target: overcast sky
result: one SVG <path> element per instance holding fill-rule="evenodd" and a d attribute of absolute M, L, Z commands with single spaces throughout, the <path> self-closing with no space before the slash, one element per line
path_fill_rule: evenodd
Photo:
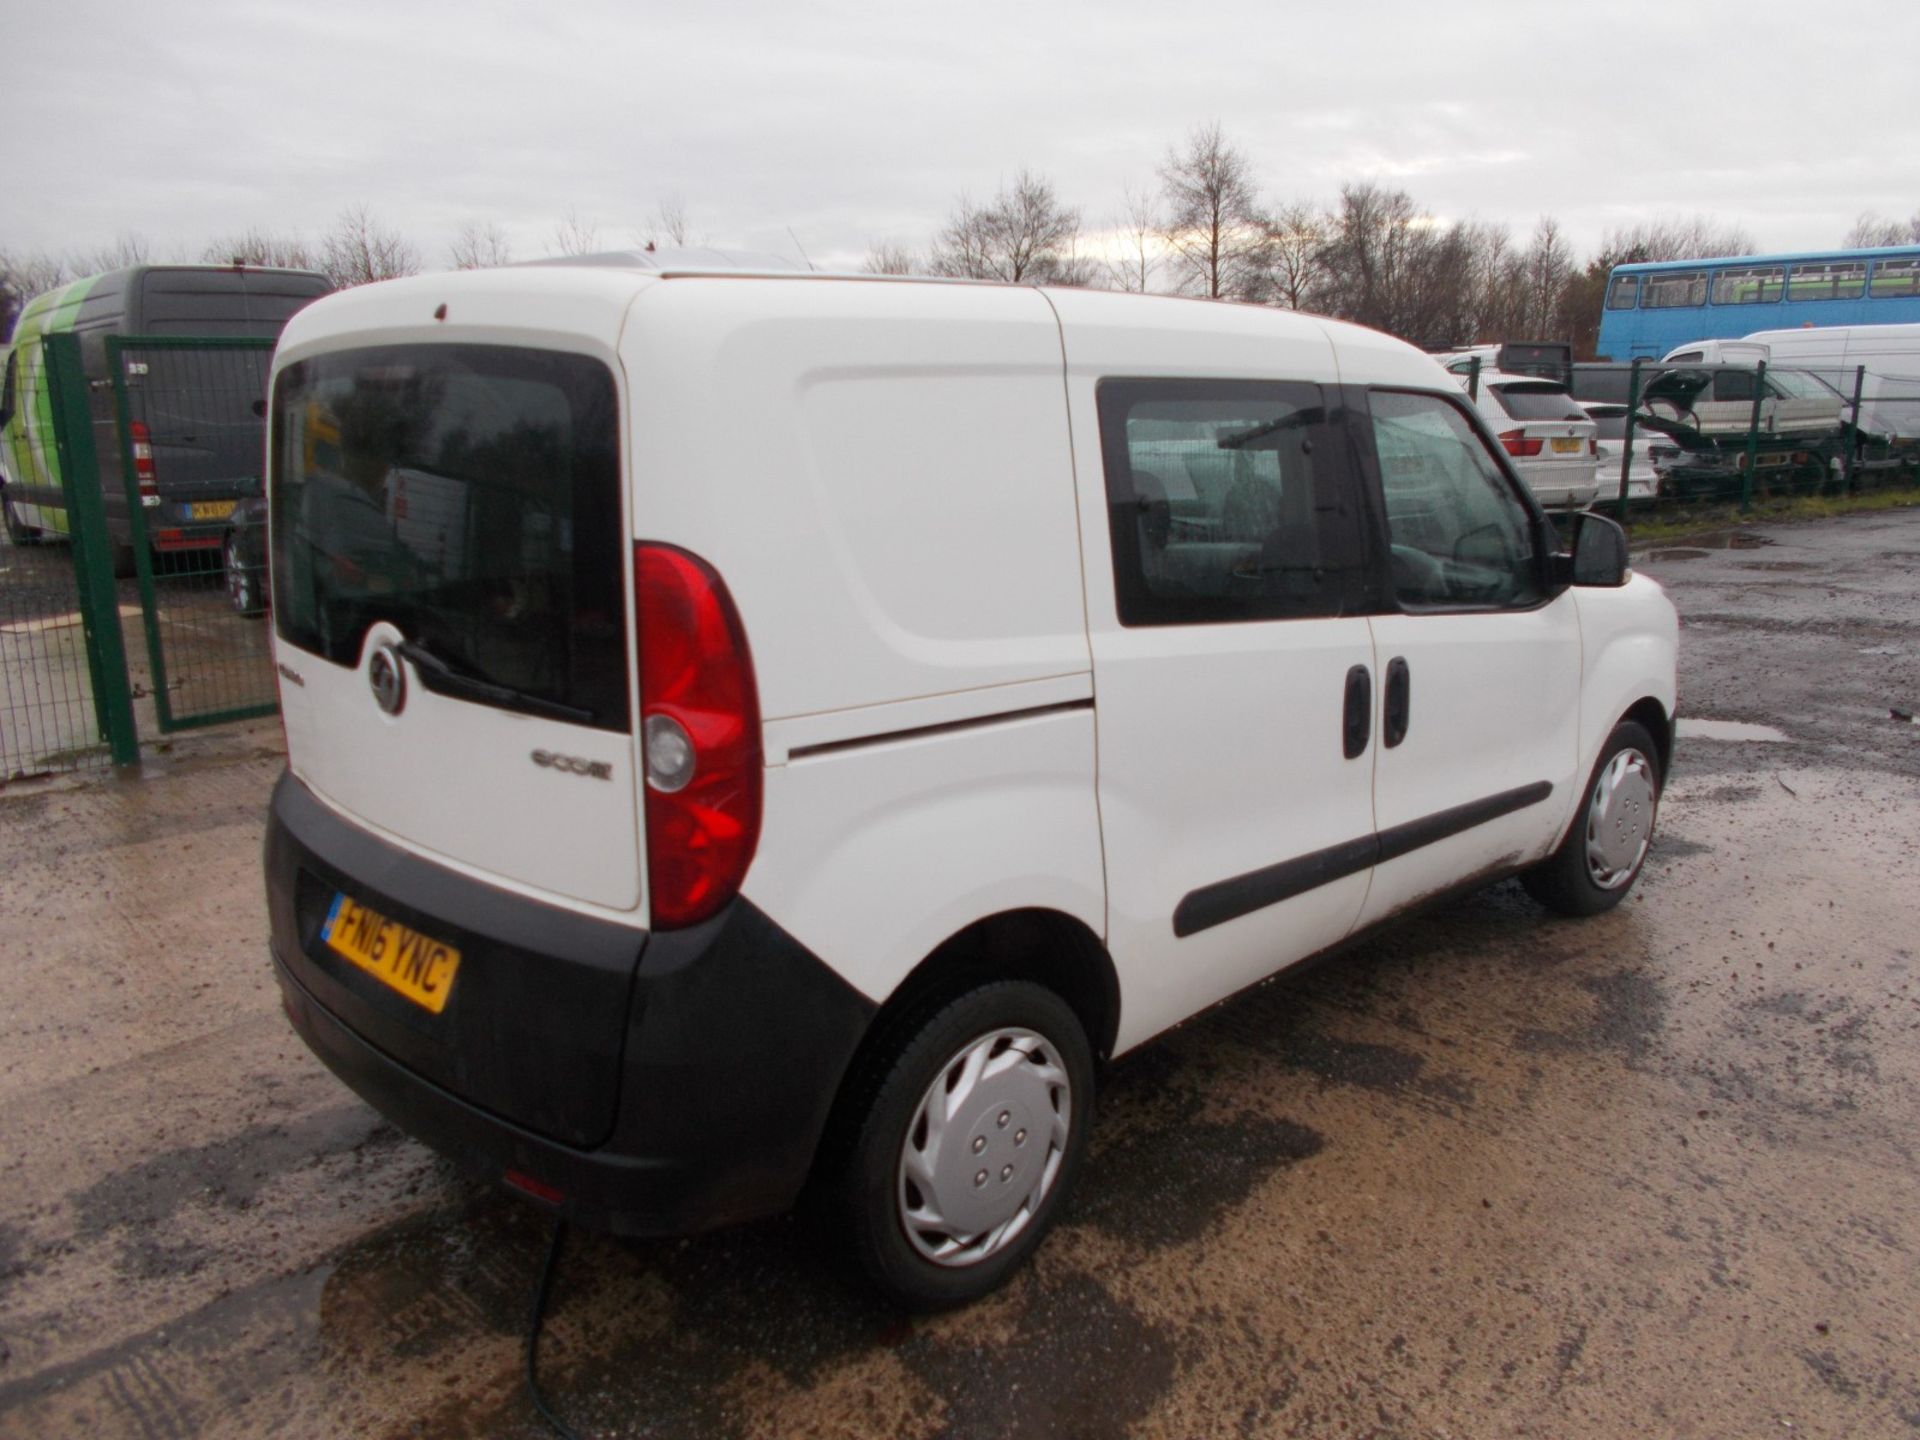
<path fill-rule="evenodd" d="M 2 0 L 4 155 L 0 178 L 0 248 L 62 251 L 138 231 L 164 256 L 251 226 L 318 237 L 345 206 L 361 203 L 415 241 L 429 269 L 445 265 L 447 240 L 469 220 L 499 224 L 520 259 L 551 252 L 556 225 L 571 211 L 611 248 L 628 244 L 662 199 L 677 196 L 707 243 L 805 254 L 822 267 L 854 266 L 875 241 L 923 248 L 963 191 L 983 200 L 1024 165 L 1049 178 L 1095 231 L 1116 211 L 1124 185 L 1153 185 L 1169 146 L 1212 119 L 1251 159 L 1263 198 L 1332 200 L 1343 181 L 1375 179 L 1405 188 L 1437 216 L 1502 221 L 1523 237 L 1542 213 L 1556 216 L 1583 255 L 1610 229 L 1653 217 L 1702 214 L 1746 228 L 1766 250 L 1833 246 L 1862 210 L 1902 218 L 1920 209 L 1920 0 L 1588 4 L 1567 0 L 1277 0 L 893 3 L 493 3 Z"/>

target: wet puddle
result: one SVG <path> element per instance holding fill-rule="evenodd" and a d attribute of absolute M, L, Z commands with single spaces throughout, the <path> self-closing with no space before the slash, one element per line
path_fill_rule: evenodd
<path fill-rule="evenodd" d="M 1659 547 L 1644 552 L 1644 559 L 1650 561 L 1681 561 L 1705 558 L 1716 550 L 1749 550 L 1762 548 L 1776 543 L 1773 538 L 1765 535 L 1736 530 L 1691 538 L 1687 545 Z"/>
<path fill-rule="evenodd" d="M 1789 736 L 1774 727 L 1755 723 L 1688 717 L 1682 717 L 1677 724 L 1679 738 L 1734 742 L 1784 743 L 1790 740 Z"/>

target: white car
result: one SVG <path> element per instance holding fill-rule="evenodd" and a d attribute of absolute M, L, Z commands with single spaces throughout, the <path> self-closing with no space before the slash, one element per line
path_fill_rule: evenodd
<path fill-rule="evenodd" d="M 1599 490 L 1596 468 L 1598 459 L 1597 426 L 1564 385 L 1547 379 L 1483 370 L 1478 374 L 1474 402 L 1511 459 L 1514 468 L 1542 506 L 1579 508 L 1591 504 Z M 1469 386 L 1469 377 L 1455 376 L 1463 390 Z"/>
<path fill-rule="evenodd" d="M 1619 498 L 1623 444 L 1626 439 L 1627 405 L 1593 401 L 1579 401 L 1580 405 L 1596 422 L 1598 499 L 1602 503 Z M 1667 440 L 1663 433 L 1636 425 L 1632 442 L 1632 457 L 1628 468 L 1626 498 L 1630 501 L 1651 501 L 1660 494 L 1660 477 L 1655 468 L 1653 454 L 1654 446 Z"/>
<path fill-rule="evenodd" d="M 1677 616 L 1608 519 L 1576 516 L 1569 553 L 1466 398 L 1426 356 L 1386 335 L 1284 311 L 1100 291 L 699 268 L 660 253 L 419 277 L 355 288 L 300 312 L 276 351 L 270 390 L 271 604 L 289 764 L 272 797 L 265 858 L 271 959 L 293 1027 L 338 1075 L 403 1128 L 558 1216 L 626 1234 L 677 1234 L 782 1211 L 811 1182 L 871 1278 L 902 1304 L 950 1306 L 991 1290 L 1040 1243 L 1081 1171 L 1102 1065 L 1240 990 L 1451 891 L 1516 873 L 1549 907 L 1584 916 L 1618 904 L 1642 868 L 1673 743 Z"/>

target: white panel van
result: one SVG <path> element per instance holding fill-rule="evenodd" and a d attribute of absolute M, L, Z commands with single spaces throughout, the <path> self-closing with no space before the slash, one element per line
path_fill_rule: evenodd
<path fill-rule="evenodd" d="M 780 1211 L 814 1185 L 874 1280 L 907 1305 L 952 1305 L 990 1290 L 1039 1243 L 1080 1169 L 1102 1067 L 1210 1004 L 1450 890 L 1517 873 L 1551 907 L 1587 915 L 1617 904 L 1641 869 L 1673 743 L 1676 614 L 1607 520 L 1580 515 L 1569 554 L 1452 377 L 1411 347 L 1359 328 L 1263 308 L 1079 290 L 682 268 L 648 255 L 397 280 L 324 299 L 291 322 L 273 363 L 269 460 L 273 615 L 290 764 L 273 797 L 266 856 L 273 962 L 294 1027 L 339 1076 L 408 1131 L 563 1216 L 625 1234 L 675 1234 Z"/>

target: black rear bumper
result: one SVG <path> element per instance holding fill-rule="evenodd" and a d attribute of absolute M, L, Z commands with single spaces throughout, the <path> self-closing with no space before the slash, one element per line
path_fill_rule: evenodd
<path fill-rule="evenodd" d="M 289 774 L 276 786 L 265 847 L 274 966 L 292 1023 L 311 1049 L 345 1082 L 398 1126 L 482 1177 L 522 1176 L 562 1196 L 556 1208 L 577 1223 L 622 1234 L 675 1235 L 778 1212 L 791 1204 L 804 1181 L 843 1074 L 876 1008 L 744 898 L 696 928 L 651 935 L 520 897 L 399 849 L 333 813 Z M 464 959 L 447 1011 L 433 1017 L 332 953 L 319 938 L 319 915 L 336 887 L 395 919 L 462 946 Z"/>

